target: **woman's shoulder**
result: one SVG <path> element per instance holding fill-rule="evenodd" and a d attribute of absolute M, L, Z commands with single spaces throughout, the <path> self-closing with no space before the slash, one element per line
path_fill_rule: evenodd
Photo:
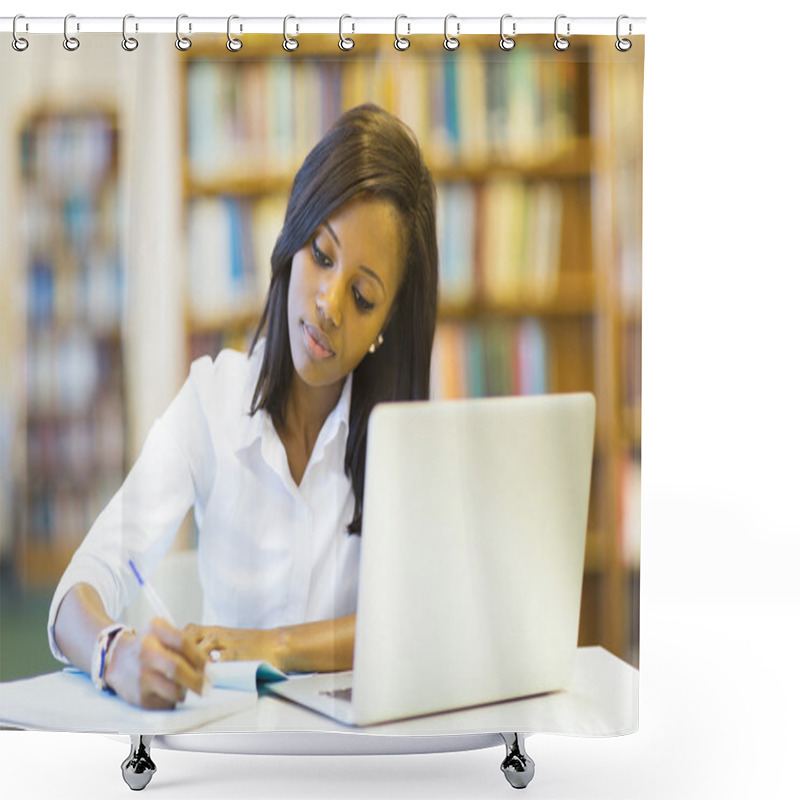
<path fill-rule="evenodd" d="M 228 411 L 238 415 L 244 409 L 249 408 L 261 367 L 263 355 L 263 341 L 259 341 L 251 354 L 228 348 L 222 350 L 212 359 L 208 354 L 194 360 L 191 365 L 188 381 L 192 386 L 200 403 L 208 409 L 218 412 Z"/>

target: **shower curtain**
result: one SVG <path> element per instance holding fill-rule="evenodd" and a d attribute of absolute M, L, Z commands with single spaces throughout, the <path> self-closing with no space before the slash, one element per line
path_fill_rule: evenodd
<path fill-rule="evenodd" d="M 343 112 L 369 101 L 403 119 L 415 135 L 436 183 L 439 301 L 431 368 L 432 399 L 592 392 L 597 412 L 578 641 L 580 647 L 598 646 L 637 668 L 641 446 L 641 237 L 643 37 L 623 51 L 614 36 L 573 36 L 567 49 L 554 48 L 553 36 L 519 36 L 512 50 L 498 47 L 498 36 L 463 36 L 457 50 L 443 49 L 441 37 L 411 37 L 411 46 L 401 50 L 390 35 L 355 35 L 352 49 L 341 49 L 338 35 L 307 35 L 288 53 L 282 36 L 243 34 L 232 48 L 226 35 L 196 36 L 188 49 L 177 48 L 174 34 L 140 35 L 137 47 L 120 48 L 120 35 L 85 34 L 71 50 L 60 35 L 38 36 L 20 53 L 4 40 L 0 121 L 2 156 L 2 274 L 0 358 L 2 493 L 0 540 L 4 581 L 31 621 L 1 625 L 3 682 L 61 668 L 47 650 L 47 601 L 74 552 L 135 463 L 150 429 L 184 384 L 193 360 L 249 347 L 270 285 L 272 249 L 281 230 L 293 177 L 305 156 Z M 178 552 L 195 548 L 202 534 L 189 514 L 166 546 Z M 631 712 L 619 734 L 637 729 L 637 698 L 618 698 Z"/>

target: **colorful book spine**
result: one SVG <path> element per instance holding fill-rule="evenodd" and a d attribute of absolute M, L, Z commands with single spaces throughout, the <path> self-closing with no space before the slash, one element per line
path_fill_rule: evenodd
<path fill-rule="evenodd" d="M 579 133 L 576 111 L 581 74 L 579 64 L 544 59 L 532 48 L 519 47 L 501 57 L 491 53 L 471 54 L 469 58 L 444 53 L 419 66 L 392 52 L 378 56 L 373 62 L 299 59 L 290 64 L 283 59 L 235 64 L 203 59 L 193 60 L 187 67 L 187 140 L 191 175 L 199 181 L 222 180 L 237 176 L 252 177 L 254 163 L 260 166 L 262 174 L 292 174 L 308 151 L 343 111 L 364 102 L 375 102 L 404 119 L 412 127 L 432 165 L 446 165 L 461 162 L 484 164 L 491 158 L 507 163 L 526 162 L 572 146 Z"/>
<path fill-rule="evenodd" d="M 195 198 L 189 205 L 187 234 L 189 257 L 189 304 L 192 317 L 199 322 L 223 322 L 226 317 L 240 317 L 258 313 L 263 305 L 271 274 L 271 253 L 282 226 L 285 209 L 285 198 L 269 196 L 257 201 L 228 196 Z"/>
<path fill-rule="evenodd" d="M 557 294 L 562 255 L 561 248 L 563 198 L 558 184 L 551 182 L 527 182 L 513 178 L 499 178 L 480 183 L 462 181 L 442 182 L 438 186 L 441 295 L 443 304 L 455 306 L 478 302 L 498 307 L 551 302 Z"/>
<path fill-rule="evenodd" d="M 118 485 L 125 465 L 126 429 L 121 358 L 121 331 L 124 283 L 117 233 L 116 129 L 113 118 L 99 113 L 55 113 L 30 120 L 20 137 L 25 200 L 28 212 L 23 241 L 27 275 L 24 292 L 27 322 L 24 371 L 26 378 L 25 432 L 25 473 L 11 478 L 22 490 L 16 538 L 23 552 L 28 545 L 46 545 L 65 552 L 77 545 L 110 496 L 109 477 Z"/>
<path fill-rule="evenodd" d="M 434 399 L 451 399 L 465 397 L 541 394 L 551 389 L 548 377 L 548 351 L 545 333 L 539 319 L 528 317 L 518 321 L 498 320 L 487 324 L 440 321 L 437 326 L 432 357 L 431 382 L 431 394 Z"/>

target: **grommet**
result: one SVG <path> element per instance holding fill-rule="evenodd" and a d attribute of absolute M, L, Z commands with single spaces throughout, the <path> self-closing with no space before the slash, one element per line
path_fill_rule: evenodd
<path fill-rule="evenodd" d="M 395 38 L 394 47 L 399 51 L 406 51 L 411 45 L 410 39 L 399 36 L 399 19 L 407 19 L 407 15 L 398 15 L 395 19 Z M 408 24 L 409 31 L 408 32 L 410 35 L 410 24 Z"/>
<path fill-rule="evenodd" d="M 121 44 L 122 48 L 129 52 L 131 52 L 137 49 L 139 44 L 137 39 L 128 36 L 126 31 L 128 19 L 134 18 L 133 14 L 128 14 L 123 17 L 122 34 L 123 38 Z"/>
<path fill-rule="evenodd" d="M 80 42 L 76 37 L 68 35 L 68 22 L 70 18 L 75 18 L 76 14 L 66 14 L 64 21 L 64 38 L 63 47 L 70 52 L 74 52 L 80 46 Z M 79 30 L 79 24 L 76 29 Z"/>
<path fill-rule="evenodd" d="M 181 19 L 188 18 L 188 14 L 179 14 L 176 20 L 176 40 L 175 45 L 178 50 L 185 51 L 191 47 L 192 41 L 187 37 L 182 36 L 180 30 L 180 25 Z M 191 32 L 191 23 L 189 28 Z"/>
<path fill-rule="evenodd" d="M 299 45 L 298 39 L 289 36 L 287 29 L 288 21 L 296 19 L 297 18 L 291 15 L 287 15 L 284 19 L 284 25 L 283 30 L 284 36 L 284 40 L 282 44 L 283 48 L 288 52 L 293 52 L 298 49 Z"/>
<path fill-rule="evenodd" d="M 345 37 L 343 33 L 343 24 L 345 19 L 353 19 L 350 15 L 345 14 L 340 17 L 339 24 L 339 40 L 338 45 L 341 50 L 346 51 L 352 50 L 355 45 L 353 38 Z"/>
<path fill-rule="evenodd" d="M 566 15 L 561 14 L 561 15 L 556 16 L 554 28 L 555 38 L 554 45 L 555 49 L 562 52 L 568 49 L 570 45 L 569 40 L 560 36 L 558 30 L 558 24 L 560 19 L 567 19 Z M 570 24 L 568 21 L 567 26 L 567 36 L 570 36 Z"/>
<path fill-rule="evenodd" d="M 233 19 L 239 19 L 238 15 L 232 15 L 228 17 L 227 26 L 227 38 L 226 47 L 231 52 L 237 52 L 242 49 L 243 43 L 240 39 L 233 37 L 231 31 L 231 24 Z"/>
<path fill-rule="evenodd" d="M 449 14 L 445 17 L 444 24 L 444 37 L 443 47 L 449 51 L 455 51 L 461 45 L 457 37 L 451 37 L 448 33 L 448 23 L 450 19 L 457 18 L 456 14 Z M 457 22 L 456 29 L 456 33 L 458 34 L 460 25 Z"/>
<path fill-rule="evenodd" d="M 616 25 L 616 36 L 617 40 L 615 44 L 616 49 L 621 52 L 628 52 L 632 47 L 632 42 L 628 39 L 620 37 L 620 22 L 624 19 L 629 19 L 628 15 L 621 15 L 617 18 Z M 632 29 L 629 22 L 629 36 Z"/>
<path fill-rule="evenodd" d="M 515 40 L 504 33 L 504 23 L 506 19 L 512 18 L 512 14 L 504 14 L 500 20 L 500 39 L 499 46 L 503 51 L 508 51 L 514 48 L 515 44 Z M 512 34 L 516 33 L 515 27 L 515 23 L 512 23 Z"/>
<path fill-rule="evenodd" d="M 12 46 L 15 51 L 22 52 L 28 48 L 29 44 L 28 40 L 18 35 L 17 30 L 17 23 L 19 19 L 25 19 L 24 15 L 19 14 L 13 18 L 12 29 Z"/>

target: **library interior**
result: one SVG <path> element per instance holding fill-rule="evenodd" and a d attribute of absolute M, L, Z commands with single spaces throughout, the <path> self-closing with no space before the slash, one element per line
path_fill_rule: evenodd
<path fill-rule="evenodd" d="M 396 114 L 414 130 L 437 184 L 440 296 L 431 381 L 433 398 L 592 391 L 598 403 L 579 644 L 598 644 L 637 667 L 641 448 L 641 233 L 643 57 L 617 52 L 607 37 L 574 37 L 567 52 L 555 51 L 551 37 L 528 36 L 508 53 L 497 47 L 497 36 L 465 36 L 458 51 L 447 53 L 438 37 L 418 38 L 408 52 L 395 51 L 392 37 L 362 36 L 353 51 L 341 52 L 336 36 L 305 36 L 296 54 L 283 51 L 280 36 L 245 36 L 241 53 L 228 53 L 224 37 L 208 36 L 179 53 L 172 35 L 147 36 L 148 59 L 121 50 L 118 36 L 95 35 L 82 44 L 80 63 L 56 36 L 36 42 L 38 53 L 3 52 L 0 120 L 2 239 L 0 311 L 0 581 L 0 680 L 10 680 L 59 668 L 48 649 L 45 627 L 50 597 L 68 560 L 133 463 L 149 428 L 181 386 L 193 359 L 229 347 L 247 350 L 270 283 L 270 253 L 281 226 L 292 177 L 310 148 L 343 110 L 370 100 Z M 196 533 L 187 518 L 173 547 L 191 548 Z"/>

